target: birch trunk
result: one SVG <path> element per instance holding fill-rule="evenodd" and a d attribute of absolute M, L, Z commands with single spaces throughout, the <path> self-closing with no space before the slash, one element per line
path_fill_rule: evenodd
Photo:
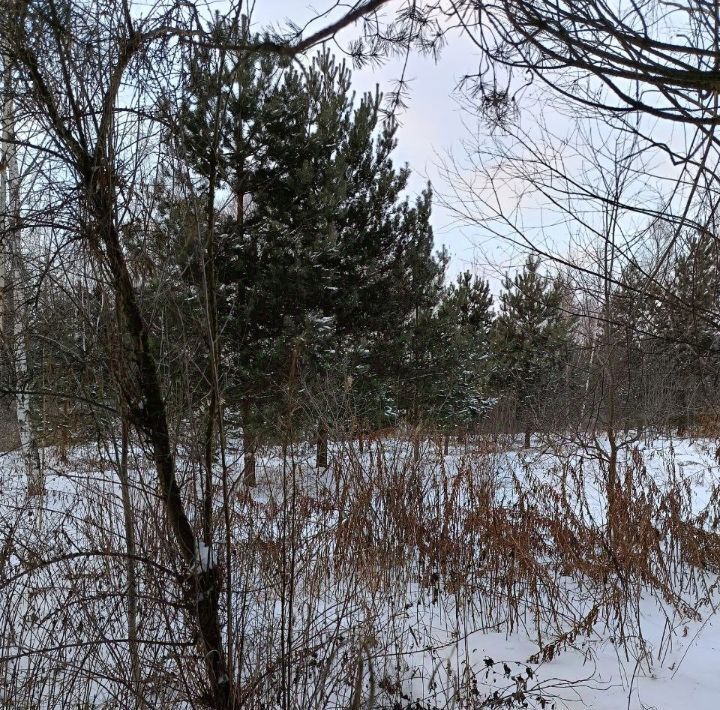
<path fill-rule="evenodd" d="M 7 335 L 12 338 L 12 352 L 16 386 L 15 405 L 20 441 L 28 479 L 28 496 L 44 494 L 45 483 L 40 461 L 37 439 L 31 419 L 31 403 L 27 389 L 30 381 L 27 352 L 27 318 L 25 312 L 25 301 L 21 289 L 24 283 L 21 250 L 20 179 L 15 141 L 14 122 L 14 110 L 12 94 L 12 74 L 9 64 L 5 59 L 3 77 L 3 126 L 2 130 L 4 187 L 1 200 L 8 206 L 2 212 L 4 216 L 3 233 L 4 241 L 8 248 L 10 265 L 4 265 L 3 272 L 10 275 L 9 296 L 6 301 L 5 308 Z"/>
<path fill-rule="evenodd" d="M 7 185 L 6 154 L 6 135 L 5 126 L 6 122 L 5 109 L 5 85 L 3 76 L 3 109 L 0 127 L 0 332 L 5 336 L 5 319 L 7 311 L 6 297 L 7 275 L 7 262 L 6 251 L 8 239 Z"/>

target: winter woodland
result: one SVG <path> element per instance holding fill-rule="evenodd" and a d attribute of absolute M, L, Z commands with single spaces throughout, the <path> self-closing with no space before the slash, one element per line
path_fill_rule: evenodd
<path fill-rule="evenodd" d="M 720 245 L 718 215 L 720 15 L 710 0 L 512 0 L 319 0 L 319 4 L 228 2 L 105 0 L 2 0 L 0 24 L 0 707 L 24 709 L 473 710 L 483 708 L 712 710 L 720 694 L 716 658 L 720 635 Z M 436 102 L 455 102 L 468 131 L 451 151 L 427 145 L 417 161 L 436 161 L 432 180 L 416 191 L 413 167 L 398 158 L 405 118 L 413 113 L 413 60 L 442 62 L 457 47 L 468 47 L 463 76 L 451 78 Z M 478 247 L 475 264 L 458 266 L 444 246 L 439 210 Z M 389 66 L 397 80 L 358 92 L 354 75 Z"/>

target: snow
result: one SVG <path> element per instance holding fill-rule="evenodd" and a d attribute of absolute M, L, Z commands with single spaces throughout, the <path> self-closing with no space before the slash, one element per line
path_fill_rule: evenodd
<path fill-rule="evenodd" d="M 546 590 L 534 597 L 523 579 L 511 590 L 497 584 L 482 569 L 483 548 L 461 530 L 472 521 L 484 531 L 487 521 L 463 518 L 451 521 L 467 548 L 456 550 L 470 580 L 462 594 L 453 588 L 451 569 L 429 578 L 430 571 L 412 561 L 412 548 L 398 546 L 397 567 L 372 573 L 364 566 L 382 562 L 352 547 L 349 558 L 337 558 L 338 531 L 361 523 L 371 552 L 395 543 L 374 537 L 391 511 L 372 498 L 361 505 L 336 498 L 336 465 L 324 472 L 314 470 L 311 446 L 293 448 L 293 480 L 283 479 L 283 463 L 276 449 L 258 453 L 258 487 L 236 503 L 237 527 L 233 533 L 237 563 L 257 558 L 269 565 L 267 576 L 245 579 L 252 647 L 247 650 L 249 664 L 275 637 L 271 621 L 286 613 L 268 585 L 278 581 L 272 570 L 283 528 L 277 514 L 287 500 L 307 511 L 297 535 L 298 563 L 293 611 L 299 639 L 305 634 L 317 641 L 315 656 L 297 670 L 309 690 L 298 693 L 294 707 L 348 707 L 347 687 L 340 683 L 324 696 L 313 688 L 325 678 L 321 669 L 354 676 L 353 657 L 366 657 L 365 691 L 374 683 L 377 708 L 472 708 L 473 698 L 508 699 L 520 692 L 530 708 L 596 709 L 715 710 L 720 692 L 720 675 L 716 671 L 720 640 L 718 570 L 680 566 L 674 590 L 683 603 L 676 603 L 654 586 L 631 579 L 622 608 L 591 617 L 593 603 L 603 591 L 603 582 L 547 567 Z M 26 576 L 24 569 L 41 559 L 95 549 L 122 550 L 120 500 L 111 465 L 94 446 L 82 446 L 62 455 L 46 450 L 48 494 L 41 512 L 29 513 L 24 498 L 24 468 L 19 454 L 0 459 L 0 541 L 10 553 L 0 572 L 7 582 L 0 586 L 1 614 L 7 619 L 0 654 L 14 674 L 38 672 L 40 661 L 73 665 L 66 650 L 63 663 L 32 650 L 54 646 L 64 608 L 77 609 L 76 592 L 65 585 L 66 577 L 81 585 L 93 615 L 107 619 L 99 628 L 107 637 L 124 637 L 124 607 L 101 595 L 123 585 L 123 565 L 97 568 L 97 558 L 79 558 L 63 567 L 44 567 Z M 508 511 L 508 535 L 514 534 L 512 511 L 522 490 L 528 507 L 537 505 L 542 521 L 544 493 L 565 487 L 570 510 L 590 529 L 603 524 L 607 509 L 597 451 L 607 450 L 606 439 L 535 441 L 528 451 L 509 439 L 494 445 L 455 445 L 445 457 L 432 441 L 421 446 L 425 514 L 442 516 L 451 490 L 459 508 L 472 513 L 474 486 L 489 485 L 499 511 Z M 637 493 L 660 496 L 673 485 L 683 494 L 679 504 L 684 519 L 697 526 L 717 512 L 719 471 L 716 441 L 651 437 L 625 447 L 620 468 L 634 466 Z M 363 478 L 353 490 L 359 497 L 385 476 L 403 491 L 406 458 L 412 454 L 407 442 L 390 440 L 367 446 L 362 454 L 348 442 L 331 445 L 331 459 L 353 462 L 355 473 Z M 132 450 L 137 505 L 158 506 L 152 495 L 153 466 L 140 448 Z M 218 567 L 224 548 L 198 540 L 193 570 L 205 572 Z M 184 708 L 170 683 L 167 690 L 156 688 L 157 706 Z M 93 632 L 69 621 L 62 633 L 83 643 Z M 54 708 L 69 707 L 67 695 L 52 701 L 37 695 L 28 706 Z M 114 707 L 102 702 L 108 681 L 93 682 L 96 707 Z M 228 459 L 239 477 L 243 463 L 240 443 Z M 155 620 L 150 628 L 154 642 L 172 631 Z M 517 619 L 509 623 L 508 593 L 516 596 Z M 552 645 L 590 614 L 586 627 Z M 608 594 L 622 587 L 615 578 L 606 580 Z M 182 623 L 182 616 L 172 616 L 171 629 Z M 552 541 L 544 529 L 538 540 Z"/>

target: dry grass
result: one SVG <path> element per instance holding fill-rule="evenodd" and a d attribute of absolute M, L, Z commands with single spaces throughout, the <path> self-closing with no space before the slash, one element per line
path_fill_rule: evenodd
<path fill-rule="evenodd" d="M 604 484 L 603 462 L 556 450 L 551 465 L 508 468 L 503 448 L 484 440 L 470 442 L 446 459 L 436 441 L 426 439 L 416 460 L 409 440 L 366 441 L 362 455 L 354 440 L 336 446 L 329 471 L 319 475 L 304 458 L 305 449 L 291 446 L 259 467 L 260 493 L 234 488 L 231 516 L 233 548 L 219 547 L 221 570 L 230 562 L 234 582 L 227 600 L 234 634 L 228 641 L 245 708 L 397 708 L 538 706 L 554 695 L 537 669 L 583 637 L 603 629 L 626 655 L 643 655 L 640 599 L 654 596 L 668 615 L 667 645 L 678 625 L 714 602 L 720 559 L 717 506 L 693 512 L 690 485 L 668 464 L 661 483 L 647 472 L 641 449 L 634 449 L 622 463 L 615 518 L 608 521 L 594 501 Z M 104 450 L 73 452 L 73 467 L 59 466 L 43 510 L 25 503 L 7 466 L 2 469 L 7 496 L 0 513 L 0 608 L 5 708 L 128 707 L 191 707 L 204 696 L 203 667 L 187 621 L 184 572 L 167 552 L 152 471 L 142 455 L 133 462 L 133 490 L 138 546 L 142 687 L 132 688 L 126 628 L 126 585 L 122 517 L 113 461 Z M 504 671 L 496 659 L 477 668 L 464 663 L 468 635 L 478 630 L 526 633 L 536 643 L 537 653 Z M 199 464 L 186 460 L 182 472 L 188 501 Z M 216 539 L 223 539 L 223 511 L 217 506 Z M 453 646 L 452 661 L 442 651 Z"/>

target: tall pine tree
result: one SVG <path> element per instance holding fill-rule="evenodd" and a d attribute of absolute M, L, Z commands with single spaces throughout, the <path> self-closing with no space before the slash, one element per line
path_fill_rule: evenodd
<path fill-rule="evenodd" d="M 292 382 L 309 386 L 341 363 L 353 373 L 353 388 L 362 394 L 369 417 L 378 417 L 371 402 L 392 396 L 393 388 L 376 385 L 392 368 L 395 343 L 418 309 L 435 302 L 445 263 L 433 255 L 433 237 L 430 225 L 431 195 L 429 188 L 412 204 L 405 196 L 410 170 L 394 166 L 391 155 L 396 145 L 395 126 L 380 122 L 380 94 L 366 94 L 357 103 L 350 89 L 350 72 L 325 51 L 302 71 L 269 57 L 244 57 L 242 66 L 230 65 L 207 54 L 194 56 L 187 100 L 182 111 L 177 141 L 183 158 L 208 185 L 214 170 L 231 199 L 232 209 L 212 215 L 217 236 L 214 268 L 219 286 L 217 299 L 230 399 L 242 406 L 245 431 L 259 431 L 286 409 L 288 388 Z M 221 149 L 212 152 L 214 139 Z"/>

